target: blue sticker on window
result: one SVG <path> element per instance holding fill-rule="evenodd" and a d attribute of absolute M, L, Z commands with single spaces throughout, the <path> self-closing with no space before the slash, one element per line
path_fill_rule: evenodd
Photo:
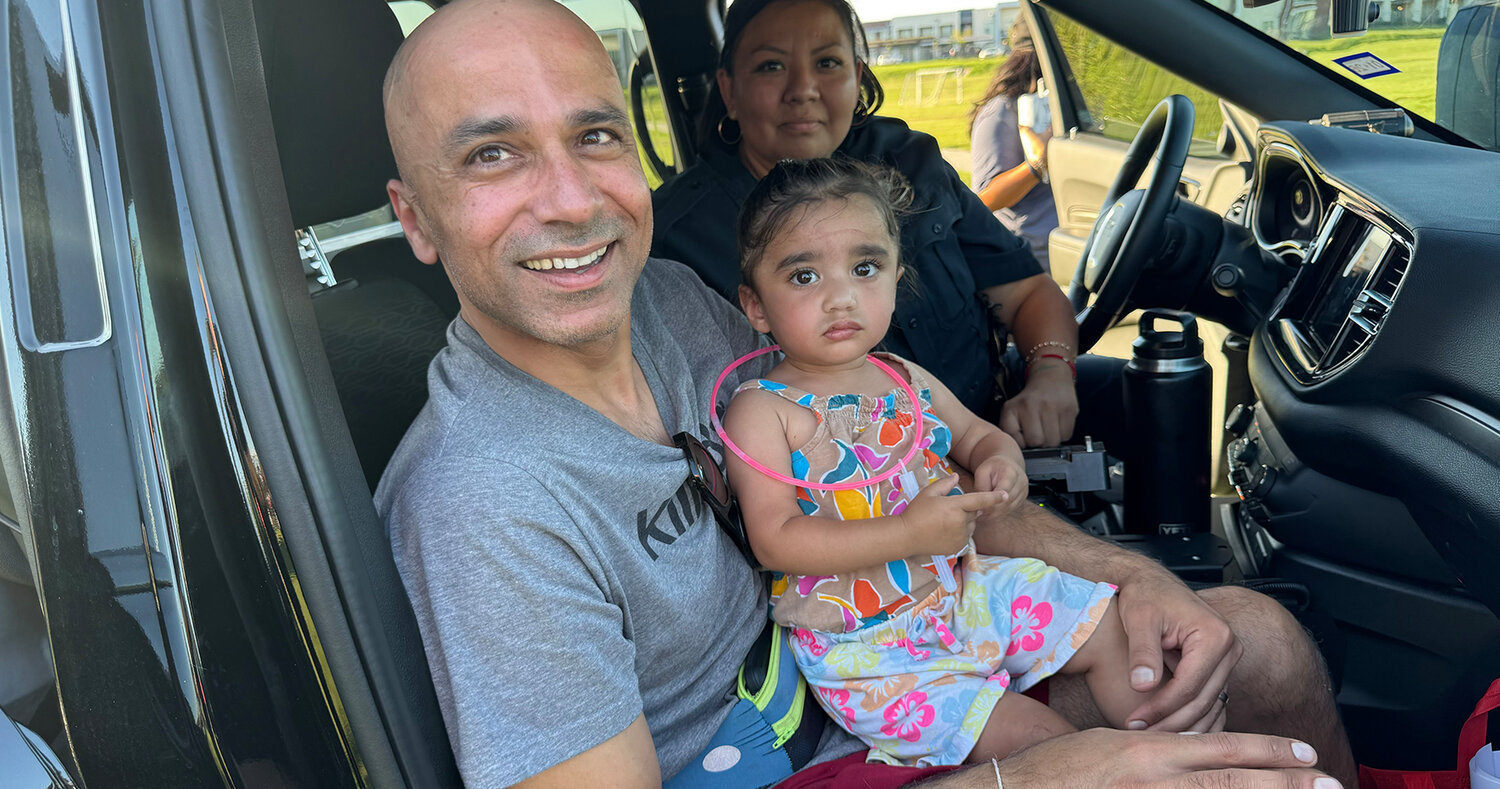
<path fill-rule="evenodd" d="M 1333 61 L 1362 79 L 1367 79 L 1400 72 L 1398 69 L 1369 52 L 1362 52 L 1338 58 Z"/>

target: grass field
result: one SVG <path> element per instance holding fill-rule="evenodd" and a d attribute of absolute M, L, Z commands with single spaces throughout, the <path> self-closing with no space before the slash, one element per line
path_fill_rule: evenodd
<path fill-rule="evenodd" d="M 1327 65 L 1335 72 L 1402 105 L 1411 111 L 1428 118 L 1435 116 L 1435 92 L 1438 48 L 1444 29 L 1438 27 L 1404 30 L 1374 30 L 1359 38 L 1331 39 L 1322 41 L 1292 42 L 1294 47 L 1315 61 Z M 1369 51 L 1401 71 L 1397 73 L 1362 80 L 1332 62 L 1339 56 Z"/>
<path fill-rule="evenodd" d="M 936 137 L 941 147 L 966 149 L 970 148 L 969 131 L 969 112 L 984 93 L 997 67 L 1004 59 L 975 59 L 942 60 L 871 67 L 885 90 L 885 102 L 879 114 L 903 119 L 911 126 Z M 917 94 L 917 72 L 929 72 L 922 77 L 922 97 Z M 956 72 L 939 77 L 930 72 L 952 69 Z"/>

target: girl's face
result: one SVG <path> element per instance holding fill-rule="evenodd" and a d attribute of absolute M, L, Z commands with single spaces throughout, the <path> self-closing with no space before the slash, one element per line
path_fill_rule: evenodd
<path fill-rule="evenodd" d="M 900 274 L 898 244 L 887 231 L 882 214 L 868 197 L 856 195 L 846 199 L 832 199 L 808 205 L 788 221 L 786 227 L 768 244 L 751 273 L 750 284 L 740 287 L 741 304 L 755 329 L 772 334 L 789 361 L 805 369 L 840 369 L 862 365 L 864 356 L 885 337 L 894 308 Z"/>
<path fill-rule="evenodd" d="M 859 95 L 860 65 L 855 57 L 852 42 L 839 14 L 820 0 L 788 0 L 771 4 L 747 24 L 740 37 L 732 60 L 733 74 L 721 69 L 716 76 L 729 116 L 739 124 L 742 136 L 738 149 L 741 160 L 755 177 L 761 178 L 778 160 L 820 158 L 831 155 L 848 134 Z"/>

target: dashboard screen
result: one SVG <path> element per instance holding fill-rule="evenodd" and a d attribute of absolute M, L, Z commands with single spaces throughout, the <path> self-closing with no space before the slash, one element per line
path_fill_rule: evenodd
<path fill-rule="evenodd" d="M 1362 231 L 1340 249 L 1354 249 L 1353 254 L 1346 260 L 1330 260 L 1329 263 L 1339 267 L 1330 277 L 1321 295 L 1316 298 L 1307 327 L 1325 349 L 1331 345 L 1349 312 L 1356 296 L 1368 280 L 1370 271 L 1381 261 L 1391 243 L 1391 236 L 1377 227 L 1365 225 Z"/>

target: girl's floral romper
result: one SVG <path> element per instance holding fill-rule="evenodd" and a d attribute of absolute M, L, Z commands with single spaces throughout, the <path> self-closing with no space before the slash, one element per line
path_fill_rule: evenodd
<path fill-rule="evenodd" d="M 1023 691 L 1055 672 L 1083 645 L 1104 613 L 1115 587 L 1066 574 L 1035 559 L 979 556 L 969 546 L 960 556 L 947 558 L 958 586 L 952 593 L 942 586 L 932 556 L 917 556 L 839 576 L 774 576 L 771 590 L 772 618 L 793 630 L 793 656 L 823 708 L 845 728 L 870 745 L 870 761 L 922 766 L 960 764 L 973 748 L 996 702 L 1008 690 Z M 923 431 L 915 437 L 911 405 L 899 387 L 883 397 L 856 395 L 817 396 L 768 380 L 749 381 L 739 388 L 769 391 L 812 410 L 820 422 L 813 438 L 791 454 L 793 477 L 825 483 L 872 478 L 900 462 L 916 439 L 922 442 L 908 469 L 873 487 L 831 492 L 797 488 L 797 500 L 804 513 L 851 521 L 901 512 L 921 487 L 954 474 L 946 459 L 952 439 L 948 427 L 934 415 L 925 370 L 896 356 L 884 357 L 906 369 L 923 408 Z"/>

